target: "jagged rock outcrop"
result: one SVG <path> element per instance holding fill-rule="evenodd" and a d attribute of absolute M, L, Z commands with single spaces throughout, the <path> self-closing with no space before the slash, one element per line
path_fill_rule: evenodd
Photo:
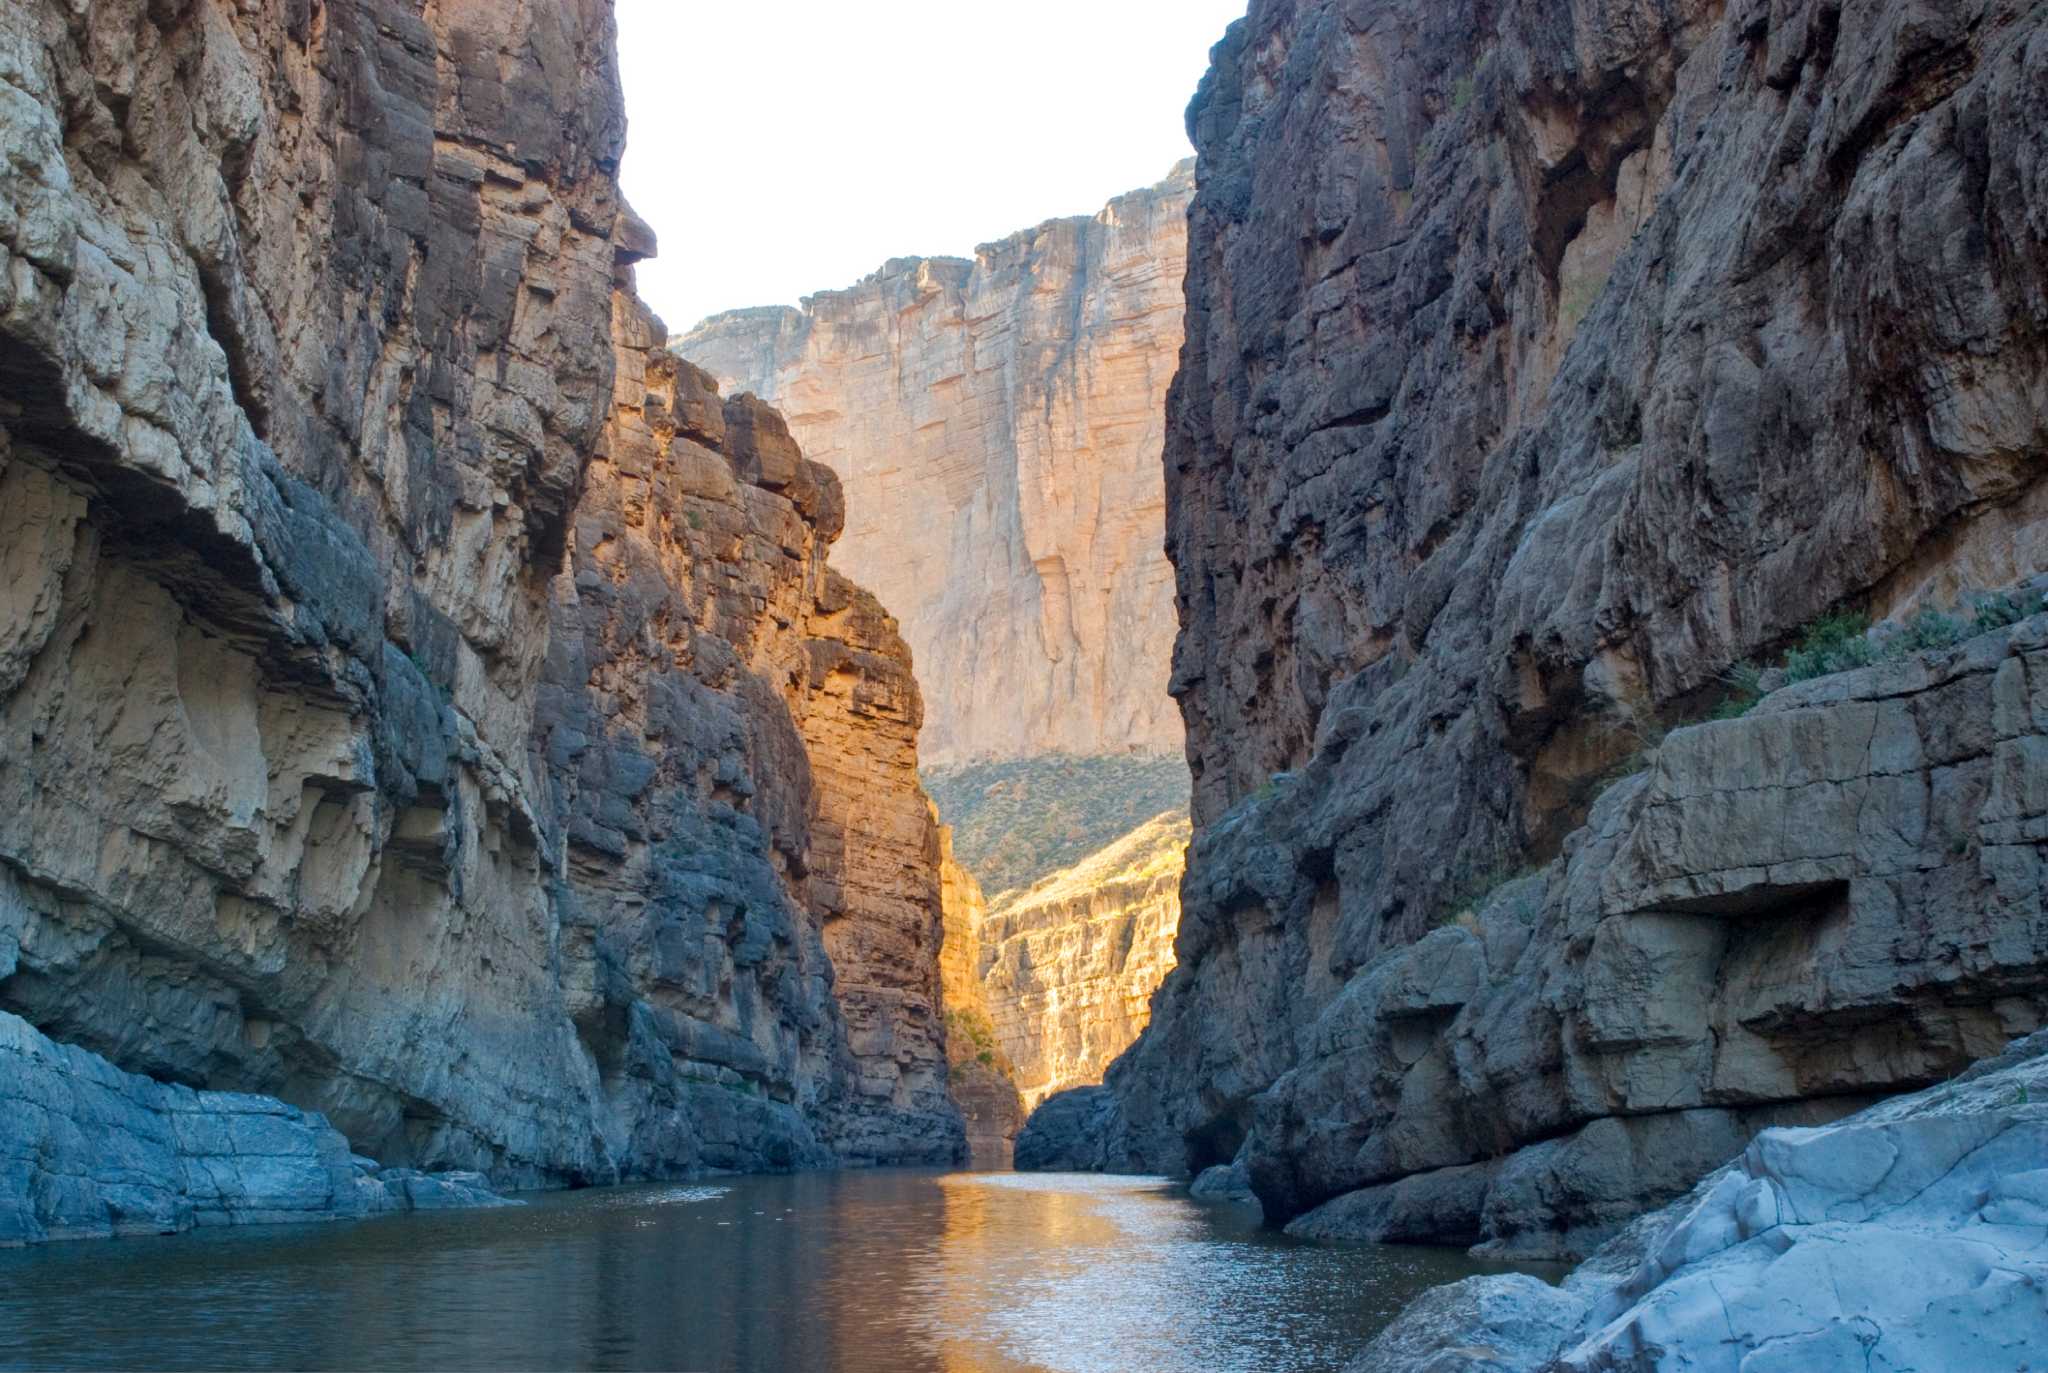
<path fill-rule="evenodd" d="M 1111 1072 L 1113 1121 L 1069 1116 L 1104 1133 L 1081 1147 L 1111 1166 L 1204 1146 L 1241 1156 L 1269 1218 L 1307 1235 L 1469 1244 L 1501 1257 L 1582 1258 L 1644 1210 L 1678 1196 L 1765 1126 L 1824 1124 L 1883 1094 L 1934 1082 L 2048 1020 L 2048 936 L 2041 845 L 2048 836 L 2048 614 L 1949 647 L 1779 689 L 1744 716 L 1676 730 L 1648 770 L 1605 791 L 1560 858 L 1446 914 L 1441 928 L 1372 962 L 1326 1003 L 1294 1062 L 1248 1104 L 1238 1138 L 1207 1140 L 1169 1113 L 1179 1099 L 1148 1039 Z M 1308 780 L 1280 786 L 1266 809 L 1310 816 L 1321 803 Z M 1183 920 L 1182 946 L 1208 932 Z M 1076 1146 L 1033 1142 L 1032 1156 Z"/>
<path fill-rule="evenodd" d="M 1684 1200 L 1637 1223 L 1556 1288 L 1526 1277 L 1482 1276 L 1436 1290 L 1415 1302 L 1350 1367 L 1350 1373 L 1565 1373 L 1855 1368 L 1922 1370 L 2023 1368 L 2048 1345 L 2048 1167 L 2048 1037 L 2038 1033 L 1945 1086 L 1883 1104 L 1829 1128 L 1767 1131 Z"/>
<path fill-rule="evenodd" d="M 1186 814 L 1168 811 L 1077 864 L 1002 899 L 980 920 L 976 932 L 981 990 L 994 1031 L 1027 1109 L 1057 1090 L 1099 1081 L 1106 1067 L 1135 1040 L 1148 1021 L 1151 996 L 1172 965 L 1173 943 L 1180 916 L 1180 887 L 1189 828 Z"/>
<path fill-rule="evenodd" d="M 1173 626 L 1172 574 L 1162 552 L 1165 501 L 1160 466 L 1165 395 L 1182 341 L 1182 288 L 1192 167 L 1185 163 L 1160 185 L 1115 199 L 1099 215 L 1052 221 L 981 248 L 974 259 L 898 258 L 855 287 L 809 297 L 803 307 L 736 311 L 701 322 L 674 346 L 735 390 L 755 392 L 782 409 L 806 452 L 838 472 L 848 492 L 849 524 L 832 560 L 899 614 L 930 702 L 922 753 L 933 764 L 1046 753 L 1180 752 L 1182 724 L 1164 692 Z"/>
<path fill-rule="evenodd" d="M 2028 680 L 2035 646 L 2023 634 L 1953 661 L 1780 692 L 1759 716 L 1678 731 L 1647 777 L 1603 794 L 1602 777 L 1725 694 L 1722 675 L 1844 604 L 1886 616 L 2039 571 L 2048 556 L 2048 16 L 2017 0 L 1951 4 L 1254 2 L 1189 111 L 1200 157 L 1191 213 L 1187 343 L 1170 402 L 1168 540 L 1179 580 L 1175 689 L 1195 774 L 1195 830 L 1175 969 L 1105 1093 L 1071 1103 L 1019 1137 L 1018 1153 L 1181 1172 L 1249 1153 L 1250 1174 L 1276 1220 L 1346 1193 L 1422 1174 L 1460 1191 L 1456 1207 L 1396 1198 L 1360 1210 L 1387 1217 L 1447 1209 L 1463 1239 L 1576 1251 L 1773 1111 L 1846 1109 L 1868 1094 L 1924 1085 L 2040 1022 L 2039 723 L 2009 709 L 1990 723 L 1994 684 Z M 1562 855 L 1474 916 L 1475 928 L 1432 929 L 1487 875 Z"/>
<path fill-rule="evenodd" d="M 832 473 L 805 460 L 773 413 L 674 363 L 630 283 L 653 238 L 619 201 L 615 174 L 623 132 L 608 3 L 307 4 L 30 3 L 0 15 L 0 560 L 0 1005 L 54 1039 L 165 1082 L 274 1096 L 327 1117 L 357 1149 L 392 1165 L 471 1168 L 517 1186 L 847 1161 L 946 1161 L 961 1151 L 939 1020 L 937 836 L 914 776 L 919 702 L 905 647 L 877 603 L 825 567 L 845 506 Z"/>

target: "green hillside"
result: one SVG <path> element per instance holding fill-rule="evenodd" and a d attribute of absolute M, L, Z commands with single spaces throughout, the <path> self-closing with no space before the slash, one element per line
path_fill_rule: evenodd
<path fill-rule="evenodd" d="M 944 822 L 953 827 L 956 858 L 975 875 L 992 901 L 1002 891 L 1028 885 L 1097 851 L 1165 811 L 1187 809 L 1191 787 L 1185 762 L 1177 756 L 1102 756 L 1046 755 L 1033 758 L 926 770 L 922 779 Z"/>

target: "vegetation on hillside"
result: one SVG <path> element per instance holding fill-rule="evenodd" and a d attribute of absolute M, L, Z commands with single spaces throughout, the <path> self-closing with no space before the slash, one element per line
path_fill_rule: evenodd
<path fill-rule="evenodd" d="M 1027 886 L 1098 851 L 1166 811 L 1187 809 L 1191 787 L 1185 762 L 1178 757 L 1137 755 L 1103 756 L 1045 755 L 1027 759 L 930 769 L 923 774 L 924 785 L 938 807 L 942 821 L 953 828 L 955 858 L 976 876 L 992 901 L 1003 891 Z"/>
<path fill-rule="evenodd" d="M 1926 606 L 1901 624 L 1883 627 L 1885 632 L 1873 636 L 1867 615 L 1846 612 L 1824 617 L 1808 626 L 1774 673 L 1752 664 L 1740 665 L 1727 676 L 1732 691 L 1712 718 L 1736 718 L 1746 713 L 1766 694 L 1765 687 L 1783 686 L 1954 645 L 1971 636 L 2009 626 L 2040 609 L 2040 598 L 2010 593 L 1977 596 L 1950 611 Z"/>

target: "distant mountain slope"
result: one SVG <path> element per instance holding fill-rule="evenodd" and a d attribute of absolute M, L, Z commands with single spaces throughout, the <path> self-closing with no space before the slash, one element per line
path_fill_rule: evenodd
<path fill-rule="evenodd" d="M 1189 772 L 1180 757 L 1154 755 L 1084 756 L 1050 754 L 1025 759 L 926 769 L 921 776 L 945 823 L 951 827 L 958 863 L 975 874 L 993 906 L 1009 891 L 1031 885 L 1096 853 L 1165 812 L 1187 810 L 1190 791 Z"/>

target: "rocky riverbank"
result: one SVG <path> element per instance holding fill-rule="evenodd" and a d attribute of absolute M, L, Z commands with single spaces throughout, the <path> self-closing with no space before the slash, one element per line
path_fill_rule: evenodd
<path fill-rule="evenodd" d="M 306 1210 L 320 1185 L 343 1197 L 351 1151 L 399 1169 L 478 1171 L 503 1188 L 575 1185 L 733 1170 L 954 1161 L 966 1146 L 946 1085 L 937 832 L 916 776 L 920 697 L 888 611 L 826 565 L 846 512 L 838 479 L 804 457 L 775 412 L 677 363 L 632 282 L 655 239 L 618 196 L 624 124 L 609 3 L 437 5 L 32 0 L 0 15 L 0 620 L 0 1008 L 77 1054 L 43 1060 L 296 1107 L 235 1107 L 237 1120 L 294 1122 Z M 138 1123 L 136 1166 L 164 1170 L 137 1221 L 237 1209 L 192 1190 L 178 1137 Z M 64 1131 L 37 1137 L 38 1177 L 96 1177 L 98 1140 Z M 61 1229 L 85 1224 L 18 1168 L 0 1178 L 8 1204 Z"/>
<path fill-rule="evenodd" d="M 1048 1103 L 1017 1143 L 1019 1165 L 1130 1169 L 1194 1144 L 1241 1164 L 1271 1220 L 1307 1237 L 1462 1244 L 1494 1257 L 1581 1259 L 1643 1212 L 1683 1194 L 1766 1126 L 1814 1126 L 1963 1069 L 2048 1017 L 2048 940 L 2039 852 L 2048 779 L 2048 613 L 1950 644 L 1779 688 L 1738 716 L 1674 730 L 1645 769 L 1606 788 L 1559 858 L 1444 906 L 1438 928 L 1361 968 L 1311 1024 L 1299 1062 L 1249 1101 L 1236 1138 L 1189 1137 L 1148 1074 L 1174 1070 L 1138 1048 L 1112 1068 L 1108 1087 Z M 1262 803 L 1268 811 L 1209 831 L 1210 854 L 1280 828 L 1309 833 L 1333 798 L 1314 765 Z M 1236 849 L 1238 880 L 1272 880 L 1250 846 Z M 1179 950 L 1200 957 L 1209 927 L 1184 919 Z M 2005 600 L 2040 601 L 2037 585 Z"/>
<path fill-rule="evenodd" d="M 104 1059 L 49 1040 L 18 1017 L 0 1012 L 0 1247 L 51 1241 L 170 1234 L 204 1226 L 352 1219 L 388 1212 L 506 1204 L 479 1173 L 380 1168 L 373 1160 L 352 1154 L 345 1138 L 322 1117 L 267 1097 L 193 1089 L 122 1072 Z"/>
<path fill-rule="evenodd" d="M 1558 1288 L 1529 1278 L 1481 1277 L 1437 1289 L 1415 1302 L 1347 1371 L 1357 1373 L 1729 1373 L 1830 1369 L 2021 1370 L 2048 1344 L 2048 1032 L 2035 1034 L 1941 1087 L 1893 1100 L 1825 1128 L 1768 1130 L 1679 1202 L 1641 1219 L 1596 1253 Z"/>

